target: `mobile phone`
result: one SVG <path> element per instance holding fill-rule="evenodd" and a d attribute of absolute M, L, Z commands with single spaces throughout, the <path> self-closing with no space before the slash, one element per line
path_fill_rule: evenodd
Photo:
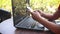
<path fill-rule="evenodd" d="M 33 9 L 28 6 L 27 5 L 27 9 L 32 12 L 33 12 Z"/>

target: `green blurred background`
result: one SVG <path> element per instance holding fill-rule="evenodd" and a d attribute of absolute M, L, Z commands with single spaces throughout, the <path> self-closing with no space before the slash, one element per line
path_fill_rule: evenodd
<path fill-rule="evenodd" d="M 11 5 L 12 7 L 11 0 L 0 0 L 0 9 L 2 9 L 6 10 L 10 12 L 12 11 L 12 9 Z"/>
<path fill-rule="evenodd" d="M 30 7 L 35 10 L 38 9 L 43 11 L 47 13 L 51 13 L 50 14 L 55 12 L 55 11 L 60 3 L 60 0 L 30 0 Z M 3 9 L 8 10 L 10 13 L 12 10 L 12 6 L 11 1 L 13 0 L 0 0 L 0 8 Z M 17 1 L 18 1 L 19 0 L 17 0 Z"/>
<path fill-rule="evenodd" d="M 30 0 L 30 4 L 31 8 L 35 9 L 34 10 L 38 9 L 50 14 L 55 12 L 57 10 L 59 3 L 60 5 L 60 0 Z"/>

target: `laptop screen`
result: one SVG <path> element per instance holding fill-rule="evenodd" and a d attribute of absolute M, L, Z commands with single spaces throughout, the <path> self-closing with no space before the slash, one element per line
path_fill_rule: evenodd
<path fill-rule="evenodd" d="M 14 18 L 14 22 L 15 24 L 19 22 L 25 18 L 27 16 L 26 5 L 28 1 L 26 0 L 12 0 L 13 12 Z"/>

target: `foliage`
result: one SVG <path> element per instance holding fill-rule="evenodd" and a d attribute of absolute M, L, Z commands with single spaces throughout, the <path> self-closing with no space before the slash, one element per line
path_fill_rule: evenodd
<path fill-rule="evenodd" d="M 38 9 L 43 11 L 47 13 L 52 13 L 55 12 L 56 9 L 60 3 L 60 0 L 30 0 L 30 5 L 32 9 L 36 10 L 36 9 Z M 12 7 L 11 6 L 12 6 L 12 4 L 11 4 L 11 0 L 0 0 L 0 8 L 6 9 L 5 10 L 12 11 Z M 17 7 L 16 10 L 19 6 L 21 9 L 23 6 L 22 6 L 22 3 L 23 3 L 22 1 L 25 1 L 25 0 L 14 0 L 15 2 L 14 2 L 16 5 L 13 5 Z M 16 2 L 22 2 L 22 3 L 16 4 Z M 51 9 L 52 6 L 52 9 Z M 17 6 L 16 5 L 17 5 Z M 18 10 L 19 10 L 19 9 Z"/>
<path fill-rule="evenodd" d="M 8 11 L 12 11 L 12 6 L 11 8 L 12 3 L 11 5 L 11 0 L 0 0 L 0 9 L 3 9 Z"/>
<path fill-rule="evenodd" d="M 38 9 L 43 11 L 47 13 L 51 13 L 55 12 L 56 9 L 60 3 L 60 0 L 30 0 L 30 4 L 31 8 L 35 9 L 34 10 Z"/>

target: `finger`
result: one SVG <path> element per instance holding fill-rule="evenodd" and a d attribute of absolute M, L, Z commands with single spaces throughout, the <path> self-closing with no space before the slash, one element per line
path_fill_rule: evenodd
<path fill-rule="evenodd" d="M 34 14 L 34 11 L 27 11 L 31 14 Z"/>

